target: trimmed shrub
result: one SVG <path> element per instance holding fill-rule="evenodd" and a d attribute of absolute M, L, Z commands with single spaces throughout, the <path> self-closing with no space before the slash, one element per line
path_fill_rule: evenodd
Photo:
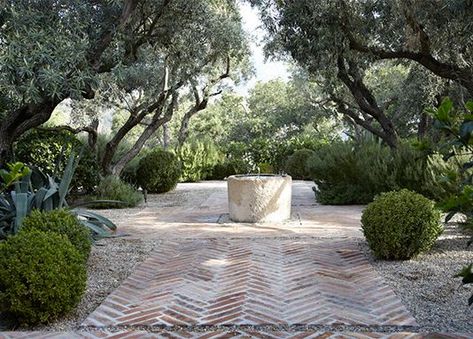
<path fill-rule="evenodd" d="M 170 152 L 159 149 L 155 149 L 145 156 L 140 162 L 137 171 L 137 180 L 139 185 L 150 193 L 162 193 L 167 192 L 175 188 L 181 175 L 181 165 L 176 155 Z"/>
<path fill-rule="evenodd" d="M 371 203 L 367 207 L 364 211 L 361 219 L 363 232 L 371 249 L 376 257 L 380 259 L 399 260 L 409 259 L 421 253 L 429 250 L 443 230 L 440 220 L 440 212 L 434 206 L 434 202 L 417 193 L 404 189 L 400 191 L 384 193 L 379 196 Z"/>
<path fill-rule="evenodd" d="M 143 199 L 143 195 L 139 192 L 131 185 L 122 181 L 119 177 L 111 175 L 102 179 L 96 189 L 97 195 L 97 199 L 102 200 L 114 200 L 123 202 L 125 204 L 107 203 L 100 203 L 95 207 L 102 208 L 113 208 L 134 207 L 141 203 Z"/>
<path fill-rule="evenodd" d="M 72 152 L 80 152 L 83 146 L 82 142 L 73 133 L 64 131 L 31 130 L 21 137 L 15 147 L 15 156 L 17 160 L 36 167 L 46 174 L 53 175 L 56 169 L 56 164 L 58 164 L 58 173 L 63 173 L 69 157 Z M 92 192 L 99 181 L 99 170 L 95 155 L 86 145 L 71 183 L 71 188 L 74 190 L 81 188 L 87 192 Z M 63 154 L 60 153 L 64 150 Z"/>
<path fill-rule="evenodd" d="M 63 209 L 57 209 L 50 211 L 45 211 L 33 210 L 30 215 L 23 220 L 20 232 L 29 232 L 32 230 L 38 230 L 46 232 L 53 232 L 65 235 L 82 256 L 85 262 L 88 258 L 91 250 L 92 238 L 90 231 L 80 223 L 74 215 Z"/>
<path fill-rule="evenodd" d="M 1 311 L 10 313 L 18 318 L 20 322 L 29 324 L 44 323 L 54 319 L 70 311 L 79 303 L 86 287 L 87 274 L 83 259 L 78 251 L 65 236 L 52 232 L 45 232 L 35 229 L 21 232 L 0 244 L 0 299 Z"/>
<path fill-rule="evenodd" d="M 301 149 L 294 152 L 294 154 L 289 157 L 286 163 L 286 172 L 294 179 L 298 179 L 305 180 L 310 179 L 310 173 L 307 168 L 307 162 L 310 157 L 314 156 L 315 152 L 309 149 Z"/>

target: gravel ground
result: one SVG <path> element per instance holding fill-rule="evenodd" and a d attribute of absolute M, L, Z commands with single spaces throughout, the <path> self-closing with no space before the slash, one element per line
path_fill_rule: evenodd
<path fill-rule="evenodd" d="M 473 333 L 473 310 L 468 307 L 467 300 L 473 292 L 472 285 L 462 286 L 460 278 L 454 278 L 455 274 L 459 272 L 464 266 L 473 263 L 473 255 L 472 248 L 466 248 L 470 236 L 461 231 L 459 227 L 453 224 L 449 224 L 445 227 L 445 232 L 439 239 L 434 247 L 429 253 L 421 255 L 414 259 L 406 261 L 391 261 L 375 260 L 372 255 L 366 242 L 361 240 L 360 246 L 376 270 L 383 276 L 415 318 L 423 331 Z"/>

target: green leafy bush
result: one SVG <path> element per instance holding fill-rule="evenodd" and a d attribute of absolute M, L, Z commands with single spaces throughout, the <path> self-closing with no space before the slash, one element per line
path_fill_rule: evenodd
<path fill-rule="evenodd" d="M 292 176 L 293 179 L 298 179 L 305 180 L 310 179 L 310 173 L 307 168 L 308 159 L 315 155 L 315 151 L 308 149 L 301 149 L 294 152 L 288 159 L 285 167 L 288 174 Z"/>
<path fill-rule="evenodd" d="M 389 157 L 389 149 L 383 147 L 377 144 L 367 144 L 358 146 L 347 142 L 337 142 L 323 147 L 317 151 L 307 162 L 307 168 L 316 185 L 316 196 L 318 201 L 324 204 L 362 204 L 370 202 L 376 194 L 385 191 L 389 191 L 389 186 L 385 184 L 386 178 L 378 178 L 377 173 L 373 172 L 373 167 L 382 168 L 388 168 L 386 161 Z"/>
<path fill-rule="evenodd" d="M 63 172 L 67 164 L 67 161 L 72 152 L 79 153 L 83 147 L 82 143 L 72 132 L 64 131 L 32 130 L 20 138 L 15 147 L 15 155 L 17 160 L 36 167 L 44 173 L 53 176 Z M 99 181 L 99 170 L 96 158 L 92 151 L 86 146 L 83 151 L 82 156 L 71 183 L 71 189 L 76 190 L 81 188 L 87 192 L 92 192 Z"/>
<path fill-rule="evenodd" d="M 150 193 L 162 193 L 167 192 L 175 188 L 181 175 L 181 165 L 176 155 L 170 152 L 157 148 L 145 156 L 140 162 L 137 172 L 137 177 L 138 183 L 142 188 L 147 190 Z"/>
<path fill-rule="evenodd" d="M 57 210 L 47 211 L 33 210 L 30 215 L 26 217 L 23 221 L 20 232 L 28 232 L 35 229 L 47 232 L 53 232 L 65 235 L 83 257 L 85 262 L 88 258 L 91 250 L 92 239 L 91 232 L 78 221 L 77 217 L 73 215 L 66 210 L 62 209 L 55 209 Z"/>
<path fill-rule="evenodd" d="M 211 176 L 212 168 L 222 161 L 222 155 L 215 144 L 210 140 L 190 140 L 183 145 L 177 150 L 177 154 L 182 166 L 182 173 L 180 181 L 187 182 L 195 182 L 206 179 Z"/>
<path fill-rule="evenodd" d="M 54 232 L 45 232 L 34 229 L 29 231 L 21 232 L 5 241 L 0 243 L 0 299 L 1 311 L 10 313 L 18 318 L 20 322 L 29 324 L 42 323 L 52 320 L 70 311 L 79 303 L 86 287 L 86 268 L 82 257 L 78 251 L 64 235 L 60 235 Z"/>
<path fill-rule="evenodd" d="M 455 188 L 444 182 L 441 178 L 448 172 L 448 168 L 438 155 L 428 155 L 407 144 L 402 144 L 394 151 L 376 142 L 364 142 L 360 144 L 355 144 L 351 142 L 336 142 L 322 147 L 315 151 L 314 155 L 307 161 L 307 168 L 316 185 L 316 192 L 317 200 L 324 204 L 363 204 L 371 202 L 376 195 L 380 193 L 405 188 L 418 192 L 432 199 L 439 200 Z"/>
<path fill-rule="evenodd" d="M 224 161 L 224 162 L 216 164 L 212 169 L 212 170 L 207 179 L 214 180 L 223 180 L 229 176 L 236 174 L 236 171 L 232 163 L 228 161 Z"/>
<path fill-rule="evenodd" d="M 377 258 L 382 259 L 404 260 L 409 259 L 421 253 L 429 250 L 433 245 L 443 229 L 440 223 L 440 213 L 434 206 L 434 202 L 417 193 L 404 189 L 400 191 L 384 193 L 379 196 L 371 203 L 367 207 L 364 211 L 361 219 L 363 232 L 367 240 L 368 244 Z"/>
<path fill-rule="evenodd" d="M 96 191 L 98 200 L 114 200 L 123 202 L 125 204 L 109 203 L 101 203 L 95 207 L 106 208 L 113 208 L 134 207 L 141 203 L 143 199 L 143 195 L 139 192 L 131 185 L 122 181 L 119 177 L 111 175 L 102 179 L 97 187 Z"/>

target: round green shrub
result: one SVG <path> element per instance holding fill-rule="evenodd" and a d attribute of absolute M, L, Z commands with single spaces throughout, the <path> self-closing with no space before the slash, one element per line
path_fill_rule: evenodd
<path fill-rule="evenodd" d="M 96 207 L 103 208 L 113 208 L 134 207 L 141 203 L 143 199 L 143 195 L 134 188 L 134 187 L 127 183 L 122 181 L 119 177 L 111 175 L 102 179 L 96 190 L 97 194 L 97 199 L 102 200 L 114 200 L 123 202 L 125 204 L 109 203 L 101 203 Z"/>
<path fill-rule="evenodd" d="M 2 312 L 7 312 L 17 317 L 20 322 L 28 324 L 44 323 L 54 319 L 72 310 L 79 302 L 85 290 L 87 277 L 85 264 L 78 251 L 65 236 L 54 232 L 47 232 L 34 229 L 22 232 L 0 243 L 0 305 Z"/>
<path fill-rule="evenodd" d="M 88 258 L 91 250 L 92 238 L 91 234 L 88 228 L 84 227 L 76 217 L 65 210 L 60 209 L 49 211 L 45 211 L 33 210 L 30 215 L 23 220 L 20 232 L 29 232 L 32 230 L 40 230 L 46 232 L 53 232 L 65 235 L 81 255 L 85 262 Z"/>
<path fill-rule="evenodd" d="M 167 192 L 175 188 L 181 175 L 181 165 L 176 155 L 170 152 L 159 149 L 155 149 L 144 157 L 140 162 L 137 172 L 137 180 L 139 185 L 150 193 L 162 193 Z"/>
<path fill-rule="evenodd" d="M 421 253 L 429 250 L 443 230 L 440 220 L 440 213 L 434 206 L 434 202 L 419 194 L 403 188 L 403 190 L 384 193 L 377 197 L 367 207 L 364 211 L 361 219 L 363 232 L 371 249 L 376 257 L 380 259 L 399 260 L 404 260 L 409 259 Z"/>
<path fill-rule="evenodd" d="M 298 179 L 305 180 L 310 179 L 310 173 L 307 167 L 307 162 L 310 157 L 314 156 L 315 152 L 309 149 L 301 149 L 295 151 L 292 155 L 288 157 L 286 164 L 286 172 L 291 175 L 293 179 Z"/>

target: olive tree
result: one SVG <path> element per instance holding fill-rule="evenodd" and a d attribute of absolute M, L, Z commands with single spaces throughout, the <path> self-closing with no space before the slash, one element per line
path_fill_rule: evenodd
<path fill-rule="evenodd" d="M 469 1 L 458 1 L 454 0 L 441 2 L 435 0 L 419 1 L 405 0 L 383 1 L 370 0 L 366 1 L 344 0 L 313 1 L 309 0 L 293 1 L 253 0 L 261 9 L 264 21 L 270 33 L 269 52 L 277 53 L 286 52 L 322 82 L 327 96 L 340 112 L 344 114 L 347 118 L 378 136 L 392 147 L 396 147 L 399 136 L 393 120 L 388 113 L 392 99 L 381 101 L 367 81 L 366 75 L 372 68 L 381 63 L 391 62 L 404 64 L 413 71 L 412 76 L 421 72 L 427 73 L 445 81 L 457 84 L 459 91 L 465 96 L 473 96 L 473 42 L 470 36 L 472 26 L 473 4 Z M 400 100 L 404 97 L 420 97 L 418 91 L 411 92 L 401 91 Z M 407 76 L 405 86 L 409 84 Z"/>
<path fill-rule="evenodd" d="M 102 170 L 105 174 L 120 174 L 124 168 L 140 151 L 148 140 L 155 135 L 157 130 L 171 120 L 178 105 L 185 101 L 180 98 L 189 91 L 194 99 L 183 115 L 179 135 L 179 142 L 183 143 L 188 133 L 188 123 L 193 116 L 206 108 L 209 100 L 213 96 L 219 95 L 222 91 L 219 87 L 224 79 L 231 77 L 237 78 L 243 71 L 248 51 L 237 6 L 234 1 L 201 1 L 189 2 L 180 0 L 173 2 L 175 6 L 180 4 L 182 22 L 171 12 L 167 15 L 163 15 L 160 22 L 155 25 L 160 34 L 162 39 L 152 45 L 142 46 L 132 66 L 118 66 L 101 79 L 99 90 L 100 95 L 96 100 L 86 101 L 86 106 L 100 107 L 105 105 L 125 112 L 126 118 L 115 130 L 105 147 L 100 159 Z M 132 133 L 136 134 L 130 149 L 117 158 L 116 153 L 120 145 Z"/>
<path fill-rule="evenodd" d="M 171 113 L 173 105 L 168 104 L 178 100 L 178 90 L 200 74 L 221 61 L 222 56 L 232 48 L 236 49 L 241 40 L 230 46 L 229 39 L 238 35 L 237 15 L 230 15 L 231 19 L 225 19 L 227 14 L 236 9 L 235 1 L 229 0 L 214 1 L 210 0 L 185 1 L 181 0 L 121 0 L 117 1 L 101 0 L 88 1 L 74 0 L 3 0 L 0 15 L 0 165 L 11 156 L 11 148 L 14 141 L 25 132 L 46 122 L 58 104 L 67 98 L 78 99 L 91 99 L 99 95 L 106 83 L 119 88 L 130 77 L 147 84 L 152 89 L 147 91 L 154 99 L 139 106 L 137 116 L 159 112 L 164 113 L 151 120 L 150 131 Z M 131 82 L 129 88 L 121 88 L 130 95 L 143 84 L 135 85 Z M 222 19 L 226 22 L 219 26 L 217 21 Z M 217 47 L 218 37 L 224 39 Z M 236 57 L 230 53 L 224 59 Z M 139 78 L 140 69 L 145 78 Z M 137 117 L 130 117 L 130 123 Z"/>

